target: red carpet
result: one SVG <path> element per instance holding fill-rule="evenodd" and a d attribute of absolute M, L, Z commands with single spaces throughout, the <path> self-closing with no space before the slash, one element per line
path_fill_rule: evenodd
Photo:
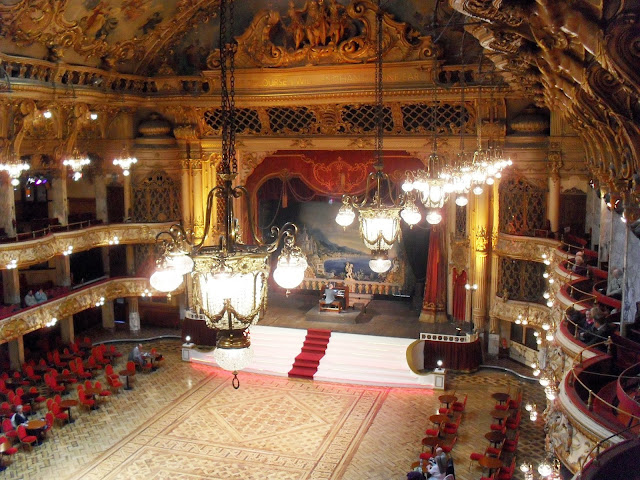
<path fill-rule="evenodd" d="M 320 360 L 324 357 L 327 346 L 332 332 L 328 330 L 312 329 L 308 329 L 301 353 L 296 357 L 292 369 L 289 371 L 288 376 L 297 378 L 312 379 L 317 371 Z"/>

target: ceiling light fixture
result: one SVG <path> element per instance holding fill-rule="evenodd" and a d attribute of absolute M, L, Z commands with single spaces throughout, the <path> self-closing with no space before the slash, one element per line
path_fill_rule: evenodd
<path fill-rule="evenodd" d="M 193 288 L 187 317 L 205 321 L 210 328 L 218 329 L 218 339 L 214 357 L 220 367 L 232 371 L 234 376 L 232 383 L 235 389 L 239 387 L 238 371 L 249 366 L 253 357 L 248 329 L 263 317 L 267 302 L 267 281 L 270 270 L 269 256 L 282 246 L 273 276 L 275 281 L 285 288 L 294 288 L 302 281 L 307 265 L 306 258 L 295 242 L 298 229 L 293 223 L 286 223 L 282 228 L 272 227 L 272 242 L 264 242 L 256 235 L 250 199 L 245 186 L 233 186 L 238 170 L 235 146 L 236 124 L 236 109 L 234 99 L 234 58 L 237 46 L 233 37 L 233 15 L 229 0 L 220 0 L 220 58 L 222 121 L 222 171 L 219 175 L 219 184 L 210 191 L 207 198 L 206 218 L 203 235 L 200 239 L 180 225 L 173 225 L 168 231 L 158 234 L 156 241 L 159 254 L 156 270 L 150 278 L 151 287 L 163 292 L 169 292 L 181 286 L 185 274 L 190 275 Z M 250 232 L 254 245 L 242 244 L 233 204 L 243 198 L 248 204 Z M 218 241 L 214 246 L 207 241 L 217 230 L 214 224 L 217 216 L 214 199 L 224 207 L 224 221 Z"/>

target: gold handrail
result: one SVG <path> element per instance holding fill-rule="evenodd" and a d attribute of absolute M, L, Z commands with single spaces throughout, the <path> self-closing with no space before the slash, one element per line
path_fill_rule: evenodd
<path fill-rule="evenodd" d="M 582 365 L 582 355 L 584 351 L 591 347 L 596 347 L 603 344 L 609 347 L 612 343 L 610 336 L 606 341 L 597 343 L 589 346 L 588 348 L 584 348 L 574 356 L 573 360 L 574 364 L 571 368 L 571 374 L 573 375 L 574 381 L 577 380 L 589 394 L 589 397 L 587 401 L 587 407 L 591 412 L 593 404 L 593 400 L 597 399 L 604 404 L 613 409 L 617 412 L 621 412 L 635 420 L 640 421 L 640 418 L 611 404 L 596 394 L 579 379 L 575 371 L 577 357 L 580 356 L 579 364 Z"/>

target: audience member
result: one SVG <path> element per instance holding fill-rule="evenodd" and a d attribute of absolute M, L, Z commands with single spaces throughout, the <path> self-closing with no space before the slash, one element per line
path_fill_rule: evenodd
<path fill-rule="evenodd" d="M 407 473 L 407 480 L 425 480 L 426 476 L 425 478 L 424 474 L 418 471 L 412 471 Z"/>
<path fill-rule="evenodd" d="M 141 367 L 145 365 L 146 364 L 146 360 L 145 356 L 142 351 L 142 344 L 137 344 L 132 350 L 129 355 L 128 360 L 130 361 L 134 361 L 137 365 Z"/>
<path fill-rule="evenodd" d="M 436 456 L 434 461 L 431 461 L 434 459 L 430 459 L 430 463 L 427 471 L 428 471 L 429 475 L 429 479 L 438 480 L 443 480 L 446 474 L 446 454 L 444 463 L 441 456 Z"/>
<path fill-rule="evenodd" d="M 593 345 L 604 341 L 613 334 L 615 330 L 615 326 L 609 323 L 603 318 L 599 317 L 594 317 L 594 329 L 590 339 L 584 342 L 588 345 Z M 606 345 L 597 345 L 600 350 L 606 351 L 607 347 Z"/>
<path fill-rule="evenodd" d="M 585 264 L 584 257 L 581 255 L 576 254 L 575 258 L 574 259 L 574 264 L 572 268 L 572 271 L 578 275 L 582 276 L 586 276 L 587 274 L 587 268 Z"/>
<path fill-rule="evenodd" d="M 25 415 L 23 415 L 23 409 L 22 405 L 18 405 L 15 409 L 15 412 L 11 418 L 11 422 L 15 430 L 15 428 L 16 428 L 20 425 L 27 423 L 27 419 Z"/>
<path fill-rule="evenodd" d="M 622 296 L 623 280 L 623 274 L 622 270 L 618 268 L 614 268 L 610 277 L 608 278 L 606 295 L 613 298 L 620 300 Z"/>
<path fill-rule="evenodd" d="M 35 294 L 34 297 L 37 303 L 42 303 L 46 301 L 47 301 L 48 298 L 46 294 L 41 287 Z"/>
<path fill-rule="evenodd" d="M 26 306 L 29 307 L 35 305 L 37 302 L 33 292 L 34 291 L 30 289 L 25 296 L 24 301 Z"/>

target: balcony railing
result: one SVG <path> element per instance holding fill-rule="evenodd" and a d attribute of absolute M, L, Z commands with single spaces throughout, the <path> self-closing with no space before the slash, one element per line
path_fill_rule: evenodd
<path fill-rule="evenodd" d="M 67 231 L 58 231 L 59 227 L 65 229 L 68 226 L 59 226 L 51 227 L 46 235 L 10 243 L 0 243 L 0 269 L 7 268 L 10 264 L 12 268 L 24 267 L 44 262 L 67 251 L 71 246 L 73 252 L 83 251 L 98 247 L 105 247 L 115 243 L 124 244 L 134 244 L 153 243 L 157 234 L 168 229 L 174 222 L 160 223 L 138 223 L 104 224 L 95 225 L 91 223 L 82 222 L 76 224 Z"/>

